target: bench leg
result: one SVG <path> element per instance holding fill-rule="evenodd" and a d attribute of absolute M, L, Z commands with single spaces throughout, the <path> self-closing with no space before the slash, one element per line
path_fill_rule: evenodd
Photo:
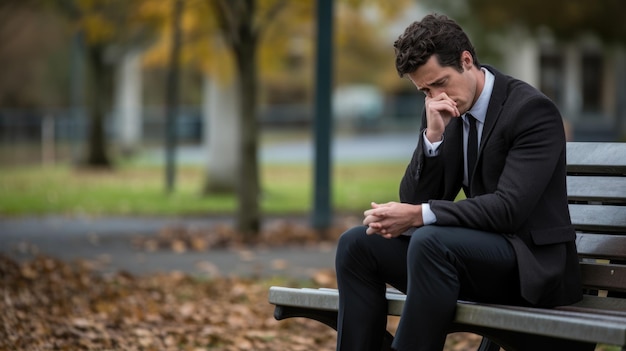
<path fill-rule="evenodd" d="M 498 351 L 500 350 L 500 346 L 486 337 L 483 337 L 477 351 Z"/>
<path fill-rule="evenodd" d="M 274 318 L 277 320 L 282 320 L 288 318 L 300 317 L 312 319 L 322 323 L 336 330 L 337 328 L 337 318 L 338 314 L 337 311 L 328 311 L 311 309 L 288 306 L 284 306 L 276 305 L 274 312 Z"/>
<path fill-rule="evenodd" d="M 338 311 L 328 311 L 287 306 L 276 305 L 274 312 L 274 318 L 277 320 L 282 320 L 288 318 L 299 317 L 313 319 L 337 331 L 337 321 Z M 390 351 L 393 339 L 393 335 L 386 331 L 383 341 L 383 345 L 380 351 Z"/>

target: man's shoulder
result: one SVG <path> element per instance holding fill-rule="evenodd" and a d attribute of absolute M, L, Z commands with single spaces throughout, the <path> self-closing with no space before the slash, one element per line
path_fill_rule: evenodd
<path fill-rule="evenodd" d="M 540 90 L 528 83 L 520 79 L 505 74 L 493 67 L 485 64 L 483 67 L 489 70 L 495 76 L 494 89 L 494 94 L 499 95 L 504 99 L 508 100 L 512 97 L 519 102 L 522 101 L 533 98 L 547 98 Z"/>

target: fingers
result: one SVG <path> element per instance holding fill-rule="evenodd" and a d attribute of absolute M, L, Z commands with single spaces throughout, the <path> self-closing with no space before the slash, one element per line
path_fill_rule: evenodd
<path fill-rule="evenodd" d="M 382 223 L 380 223 L 387 215 L 386 207 L 388 207 L 393 203 L 378 204 L 374 202 L 371 203 L 372 209 L 364 211 L 364 217 L 363 224 L 368 226 L 374 230 L 380 230 L 382 227 Z"/>
<path fill-rule="evenodd" d="M 382 218 L 374 216 L 368 216 L 364 219 L 363 224 L 369 226 L 366 230 L 366 234 L 370 235 L 377 234 L 382 236 L 386 238 L 390 238 L 394 236 L 390 233 L 390 229 L 385 226 L 382 222 Z"/>
<path fill-rule="evenodd" d="M 434 101 L 429 104 L 429 108 L 431 111 L 436 112 L 441 115 L 445 115 L 451 117 L 458 117 L 460 114 L 455 102 L 451 100 L 441 100 L 439 101 Z"/>
<path fill-rule="evenodd" d="M 393 237 L 392 233 L 388 233 L 386 229 L 381 227 L 379 223 L 377 221 L 376 223 L 372 223 L 366 230 L 366 234 L 369 235 L 379 235 L 385 238 L 389 239 Z"/>
<path fill-rule="evenodd" d="M 414 205 L 395 202 L 391 202 L 380 204 L 372 202 L 372 209 L 364 211 L 365 218 L 362 223 L 367 226 L 366 232 L 368 235 L 375 234 L 388 238 L 399 236 L 409 228 L 423 225 L 423 222 L 419 222 L 414 218 L 421 218 L 421 205 Z"/>
<path fill-rule="evenodd" d="M 443 101 L 449 103 L 454 106 L 456 106 L 456 102 L 445 93 L 441 93 L 441 94 L 431 97 L 428 97 L 425 99 L 427 103 L 438 102 Z"/>
<path fill-rule="evenodd" d="M 461 115 L 457 107 L 457 103 L 446 94 L 442 93 L 438 95 L 431 98 L 426 98 L 425 101 L 429 110 L 443 116 L 452 117 L 457 117 Z"/>
<path fill-rule="evenodd" d="M 386 229 L 385 229 L 380 221 L 382 220 L 381 218 L 376 216 L 371 215 L 367 215 L 363 221 L 364 225 L 368 226 L 366 233 L 367 235 L 378 234 L 384 236 L 388 234 Z"/>
<path fill-rule="evenodd" d="M 385 215 L 385 210 L 380 210 L 391 206 L 395 203 L 394 202 L 390 202 L 382 204 L 374 203 L 376 202 L 371 202 L 372 209 L 371 209 L 364 211 L 364 215 L 365 217 L 370 216 L 384 217 Z"/>
<path fill-rule="evenodd" d="M 371 215 L 368 215 L 364 218 L 363 223 L 365 225 L 369 225 L 374 223 L 378 223 L 381 219 L 380 217 Z"/>
<path fill-rule="evenodd" d="M 367 226 L 366 234 L 370 235 L 373 234 L 377 234 L 389 239 L 393 237 L 388 228 L 385 227 L 382 222 L 387 215 L 388 207 L 394 206 L 395 202 L 390 202 L 382 204 L 371 202 L 372 208 L 368 210 L 364 211 L 364 217 L 363 224 Z"/>

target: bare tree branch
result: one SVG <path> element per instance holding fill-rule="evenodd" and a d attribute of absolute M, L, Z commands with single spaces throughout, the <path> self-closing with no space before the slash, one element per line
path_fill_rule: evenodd
<path fill-rule="evenodd" d="M 226 42 L 232 47 L 234 47 L 237 40 L 234 36 L 235 31 L 234 30 L 235 26 L 234 22 L 235 20 L 231 10 L 228 6 L 227 3 L 228 0 L 207 0 L 209 7 L 213 9 L 218 26 Z"/>
<path fill-rule="evenodd" d="M 253 32 L 255 36 L 260 37 L 262 33 L 272 22 L 276 17 L 286 6 L 288 2 L 287 0 L 280 0 L 273 4 L 273 6 L 269 8 L 265 15 L 260 18 L 257 22 L 255 27 L 253 28 Z"/>

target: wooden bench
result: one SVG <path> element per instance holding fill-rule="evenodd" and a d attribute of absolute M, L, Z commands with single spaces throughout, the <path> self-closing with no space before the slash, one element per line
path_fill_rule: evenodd
<path fill-rule="evenodd" d="M 450 332 L 461 331 L 475 333 L 483 336 L 479 351 L 497 351 L 501 347 L 509 351 L 536 350 L 594 350 L 597 344 L 617 346 L 626 351 L 626 143 L 595 143 L 571 142 L 567 144 L 568 174 L 568 195 L 571 218 L 577 233 L 577 243 L 583 280 L 584 299 L 577 304 L 550 309 L 482 304 L 459 301 L 453 326 Z M 278 320 L 293 317 L 305 317 L 319 321 L 335 329 L 337 325 L 338 294 L 335 289 L 299 289 L 275 286 L 269 289 L 269 302 L 275 305 L 274 317 Z M 388 315 L 401 316 L 405 295 L 391 288 L 387 290 Z M 388 331 L 383 349 L 388 350 L 393 337 Z"/>

